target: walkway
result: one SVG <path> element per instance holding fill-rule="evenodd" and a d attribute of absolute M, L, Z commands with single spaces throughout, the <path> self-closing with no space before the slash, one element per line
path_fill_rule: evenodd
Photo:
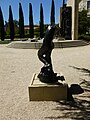
<path fill-rule="evenodd" d="M 62 72 L 66 79 L 66 81 L 69 85 L 74 84 L 81 84 L 82 88 L 86 91 L 83 94 L 74 96 L 76 100 L 77 104 L 76 105 L 72 104 L 66 105 L 62 102 L 34 102 L 29 102 L 28 93 L 28 86 L 32 77 L 33 73 L 37 73 L 39 72 L 42 65 L 42 64 L 38 59 L 37 54 L 37 50 L 33 49 L 20 49 L 8 48 L 4 45 L 0 45 L 0 120 L 73 120 L 71 119 L 78 120 L 76 119 L 89 120 L 90 118 L 90 45 L 86 46 L 79 47 L 58 49 L 54 49 L 52 53 L 52 59 L 54 71 L 58 73 Z"/>

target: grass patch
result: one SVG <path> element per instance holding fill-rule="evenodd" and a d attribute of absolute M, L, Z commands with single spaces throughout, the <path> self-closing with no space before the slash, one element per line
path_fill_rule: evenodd
<path fill-rule="evenodd" d="M 8 40 L 4 40 L 6 41 L 0 41 L 0 44 L 8 44 L 12 41 Z"/>

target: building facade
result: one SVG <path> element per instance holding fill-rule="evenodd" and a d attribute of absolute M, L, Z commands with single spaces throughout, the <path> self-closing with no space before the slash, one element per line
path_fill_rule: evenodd
<path fill-rule="evenodd" d="M 81 2 L 79 4 L 79 11 L 82 11 L 84 9 L 88 10 L 87 16 L 90 17 L 90 0 L 81 0 Z"/>
<path fill-rule="evenodd" d="M 84 9 L 88 10 L 87 16 L 90 17 L 90 0 L 67 0 L 67 6 L 71 7 L 72 9 L 72 25 L 71 32 L 72 40 L 77 40 L 78 38 L 78 11 L 82 11 Z"/>
<path fill-rule="evenodd" d="M 67 0 L 67 6 L 71 6 L 72 8 L 72 28 L 71 32 L 72 36 L 72 40 L 77 40 L 78 38 L 78 15 L 79 3 L 82 1 L 80 0 Z"/>

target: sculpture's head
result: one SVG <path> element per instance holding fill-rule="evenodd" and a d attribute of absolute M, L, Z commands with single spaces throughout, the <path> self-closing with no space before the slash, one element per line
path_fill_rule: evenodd
<path fill-rule="evenodd" d="M 55 26 L 54 25 L 52 26 L 49 25 L 48 28 L 48 30 L 52 30 L 55 31 Z"/>

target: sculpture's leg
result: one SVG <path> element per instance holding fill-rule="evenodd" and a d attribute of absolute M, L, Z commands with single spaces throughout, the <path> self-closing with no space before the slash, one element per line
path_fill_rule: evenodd
<path fill-rule="evenodd" d="M 41 47 L 39 51 L 38 52 L 38 56 L 39 60 L 45 64 L 48 64 L 46 59 L 45 56 L 46 58 L 45 51 L 46 51 L 45 48 Z"/>
<path fill-rule="evenodd" d="M 46 58 L 45 58 L 51 71 L 53 70 L 52 66 L 51 55 L 52 50 L 48 50 L 47 55 L 46 53 Z"/>

